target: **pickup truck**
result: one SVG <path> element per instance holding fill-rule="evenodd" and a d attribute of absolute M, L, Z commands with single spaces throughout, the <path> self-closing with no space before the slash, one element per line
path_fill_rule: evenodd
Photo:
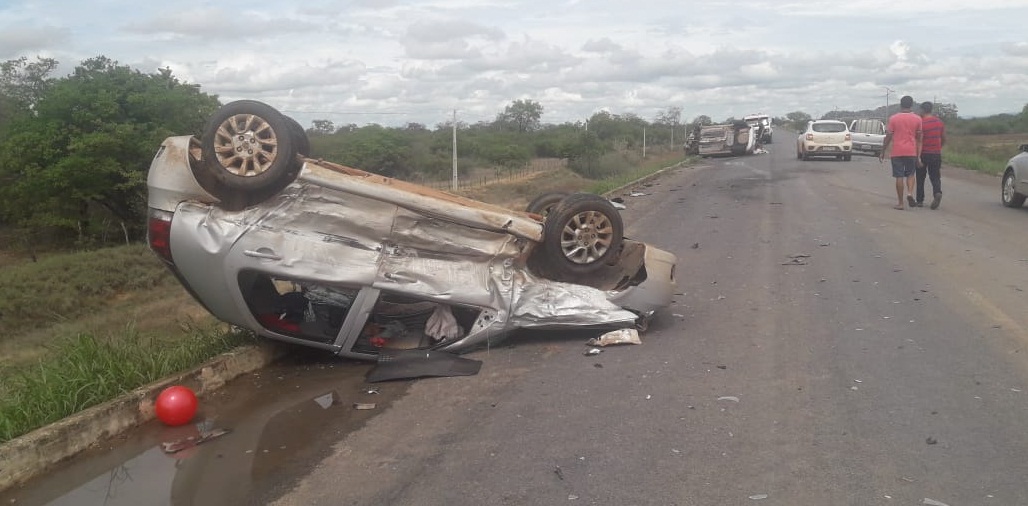
<path fill-rule="evenodd" d="M 886 132 L 885 125 L 880 119 L 855 119 L 850 122 L 849 129 L 851 133 L 852 143 L 852 148 L 855 153 L 866 153 L 877 157 L 881 153 Z"/>
<path fill-rule="evenodd" d="M 756 132 L 759 132 L 759 137 L 756 141 L 762 144 L 769 144 L 772 142 L 773 130 L 772 122 L 769 115 L 761 113 L 745 116 L 743 120 Z"/>

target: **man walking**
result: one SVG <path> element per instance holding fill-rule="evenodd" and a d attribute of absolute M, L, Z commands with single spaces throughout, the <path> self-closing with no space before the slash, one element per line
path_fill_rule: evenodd
<path fill-rule="evenodd" d="M 911 208 L 917 205 L 914 195 L 915 172 L 922 149 L 922 121 L 920 116 L 912 112 L 913 102 L 912 96 L 903 96 L 900 101 L 900 111 L 889 118 L 887 126 L 887 130 L 879 160 L 884 161 L 885 151 L 891 144 L 892 148 L 890 155 L 891 163 L 898 201 L 894 209 L 904 210 L 904 193 Z"/>
<path fill-rule="evenodd" d="M 925 195 L 924 189 L 926 176 L 930 180 L 933 192 L 933 199 L 929 207 L 934 210 L 938 208 L 941 202 L 942 195 L 941 182 L 941 151 L 945 141 L 945 126 L 941 119 L 932 114 L 933 106 L 932 102 L 927 101 L 920 104 L 920 114 L 922 121 L 923 140 L 921 154 L 916 171 L 916 206 L 922 207 Z"/>

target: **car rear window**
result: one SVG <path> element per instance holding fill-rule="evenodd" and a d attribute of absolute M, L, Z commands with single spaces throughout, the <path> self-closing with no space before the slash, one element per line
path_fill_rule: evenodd
<path fill-rule="evenodd" d="M 835 133 L 842 132 L 846 131 L 846 126 L 842 123 L 813 123 L 812 126 L 812 130 L 816 132 L 823 133 Z"/>

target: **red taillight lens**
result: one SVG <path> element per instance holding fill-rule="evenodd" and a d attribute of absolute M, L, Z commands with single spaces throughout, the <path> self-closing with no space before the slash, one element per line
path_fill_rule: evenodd
<path fill-rule="evenodd" d="M 173 263 L 170 247 L 170 231 L 173 213 L 154 209 L 150 209 L 148 219 L 148 239 L 151 250 L 160 258 L 169 263 Z"/>

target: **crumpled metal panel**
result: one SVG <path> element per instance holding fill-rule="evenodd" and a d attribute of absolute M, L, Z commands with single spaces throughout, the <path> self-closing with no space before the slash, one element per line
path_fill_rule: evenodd
<path fill-rule="evenodd" d="M 535 279 L 530 283 L 525 284 L 519 294 L 511 313 L 511 321 L 516 327 L 531 328 L 543 328 L 553 326 L 592 326 L 602 324 L 631 324 L 639 317 L 635 313 L 623 309 L 607 300 L 605 292 L 590 287 L 541 279 Z"/>

